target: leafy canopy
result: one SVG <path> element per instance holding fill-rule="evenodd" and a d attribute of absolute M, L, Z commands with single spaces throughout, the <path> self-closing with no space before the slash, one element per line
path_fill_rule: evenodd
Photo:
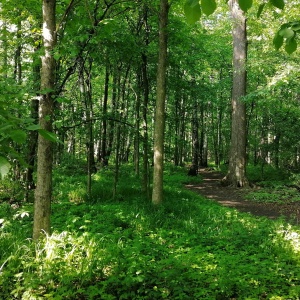
<path fill-rule="evenodd" d="M 276 49 L 279 50 L 285 42 L 285 51 L 289 54 L 293 53 L 297 48 L 297 44 L 296 37 L 300 30 L 300 21 L 293 21 L 295 22 L 284 23 L 280 28 L 273 39 L 273 43 Z M 199 20 L 203 12 L 207 16 L 212 14 L 216 10 L 217 6 L 216 0 L 186 0 L 184 7 L 184 12 L 188 23 L 193 24 Z M 267 3 L 268 4 L 282 10 L 285 5 L 284 0 L 269 0 L 269 2 L 260 4 L 257 13 L 257 17 L 260 17 Z M 251 8 L 253 4 L 253 0 L 238 0 L 238 3 L 241 9 L 246 12 Z"/>

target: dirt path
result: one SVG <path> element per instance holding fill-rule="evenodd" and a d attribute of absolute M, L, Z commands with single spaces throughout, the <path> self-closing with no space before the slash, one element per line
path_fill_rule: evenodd
<path fill-rule="evenodd" d="M 203 178 L 203 182 L 194 186 L 193 184 L 186 185 L 187 188 L 195 191 L 202 195 L 219 203 L 224 206 L 231 207 L 243 212 L 248 212 L 257 216 L 265 216 L 271 219 L 275 219 L 283 216 L 290 222 L 296 224 L 300 224 L 300 207 L 298 203 L 285 205 L 270 203 L 261 203 L 245 200 L 245 196 L 247 192 L 251 191 L 251 189 L 247 190 L 229 187 L 225 187 L 220 184 L 220 180 L 225 176 L 218 172 L 205 169 L 201 169 L 200 174 Z"/>

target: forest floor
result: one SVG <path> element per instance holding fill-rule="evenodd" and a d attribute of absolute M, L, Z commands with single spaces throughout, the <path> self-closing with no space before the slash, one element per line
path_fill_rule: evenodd
<path fill-rule="evenodd" d="M 257 216 L 264 216 L 272 219 L 283 218 L 287 221 L 295 225 L 300 225 L 300 203 L 297 202 L 285 204 L 279 203 L 264 203 L 253 201 L 249 201 L 244 197 L 255 189 L 259 189 L 259 187 L 249 188 L 244 189 L 225 186 L 221 185 L 221 179 L 225 176 L 220 172 L 209 169 L 200 169 L 199 174 L 203 177 L 203 182 L 198 184 L 189 184 L 185 186 L 189 189 L 195 191 L 200 194 L 213 201 L 215 201 L 226 207 L 230 207 L 242 212 L 247 212 Z"/>

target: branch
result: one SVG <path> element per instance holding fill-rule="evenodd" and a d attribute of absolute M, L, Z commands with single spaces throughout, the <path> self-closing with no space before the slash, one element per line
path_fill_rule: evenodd
<path fill-rule="evenodd" d="M 84 120 L 79 123 L 75 124 L 71 126 L 61 126 L 59 129 L 61 128 L 67 130 L 75 128 L 83 125 L 84 124 L 91 122 L 102 120 L 105 118 L 102 117 L 98 117 L 100 118 L 93 118 L 89 120 Z M 105 119 L 107 120 L 108 120 L 123 124 L 128 126 L 132 128 L 135 128 L 135 126 L 128 122 L 113 118 L 109 117 Z"/>

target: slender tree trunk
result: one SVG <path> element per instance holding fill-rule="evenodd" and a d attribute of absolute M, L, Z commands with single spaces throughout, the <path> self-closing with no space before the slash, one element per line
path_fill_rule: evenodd
<path fill-rule="evenodd" d="M 36 158 L 36 153 L 38 141 L 38 132 L 34 130 L 29 132 L 28 141 L 27 164 L 28 166 L 26 172 L 26 201 L 30 200 L 29 199 L 29 191 L 35 188 L 35 184 L 33 176 L 34 169 Z M 41 71 L 41 62 L 39 57 L 35 56 L 33 63 L 33 76 L 34 80 L 33 87 L 33 91 L 36 95 L 36 97 L 40 97 L 38 92 L 40 88 L 41 83 L 41 79 L 40 75 Z M 30 115 L 34 122 L 34 123 L 38 123 L 39 116 L 38 114 L 39 102 L 37 98 L 31 100 L 31 104 Z M 35 50 L 36 53 L 41 47 L 38 46 Z"/>
<path fill-rule="evenodd" d="M 147 62 L 147 56 L 144 54 L 142 54 L 142 71 L 143 89 L 144 93 L 143 98 L 142 121 L 142 125 L 143 155 L 143 171 L 142 190 L 144 194 L 145 194 L 147 199 L 150 198 L 149 185 L 149 163 L 148 136 L 148 118 L 147 120 L 148 113 L 149 91 L 148 71 Z"/>
<path fill-rule="evenodd" d="M 42 58 L 41 81 L 41 90 L 44 92 L 40 100 L 39 115 L 39 123 L 41 128 L 52 133 L 53 101 L 52 95 L 55 88 L 55 61 L 53 57 L 53 52 L 56 42 L 56 37 L 55 26 L 56 28 L 55 16 L 56 0 L 43 0 L 43 32 L 44 54 Z M 52 174 L 53 146 L 51 141 L 39 134 L 38 141 L 37 179 L 37 185 L 35 193 L 34 214 L 33 235 L 33 239 L 37 240 L 43 232 L 50 234 L 50 223 L 52 188 Z"/>
<path fill-rule="evenodd" d="M 275 168 L 279 169 L 280 161 L 280 144 L 281 134 L 279 130 L 276 130 L 274 140 L 273 139 L 274 147 L 274 162 Z"/>
<path fill-rule="evenodd" d="M 3 56 L 3 77 L 6 79 L 8 76 L 8 33 L 7 24 L 4 20 L 3 24 L 2 37 Z"/>
<path fill-rule="evenodd" d="M 21 21 L 18 17 L 17 24 L 17 33 L 16 38 L 17 36 L 17 45 L 14 56 L 14 68 L 13 77 L 15 81 L 18 85 L 21 85 L 22 81 L 22 60 L 21 56 L 22 52 L 21 29 L 22 23 L 21 25 Z M 21 167 L 20 162 L 16 159 L 14 166 L 14 180 L 18 181 L 21 180 Z M 18 154 L 20 155 L 21 150 L 20 145 L 16 144 L 15 143 L 14 147 Z M 17 112 L 17 117 L 20 118 L 22 117 L 20 113 L 21 112 Z"/>
<path fill-rule="evenodd" d="M 21 57 L 22 47 L 21 34 L 22 26 L 20 18 L 17 23 L 17 47 L 15 52 L 14 61 L 14 77 L 15 81 L 19 84 L 21 84 L 22 80 L 22 62 Z"/>
<path fill-rule="evenodd" d="M 246 132 L 246 108 L 244 103 L 242 97 L 246 95 L 246 68 L 247 50 L 246 19 L 244 13 L 239 7 L 237 0 L 231 0 L 230 3 L 231 11 L 233 22 L 233 77 L 232 100 L 232 114 L 231 135 L 231 139 L 229 163 L 229 169 L 227 174 L 223 181 L 224 184 L 239 187 L 243 187 L 248 185 L 248 181 L 246 177 L 246 139 L 247 141 Z"/>
<path fill-rule="evenodd" d="M 107 64 L 106 68 L 105 77 L 104 91 L 103 108 L 102 112 L 103 116 L 102 127 L 102 139 L 101 146 L 102 144 L 101 154 L 102 166 L 107 166 L 108 164 L 107 151 L 107 107 L 108 101 L 109 81 L 109 67 Z"/>
<path fill-rule="evenodd" d="M 106 151 L 107 163 L 109 163 L 110 156 L 113 150 L 113 144 L 115 132 L 115 119 L 117 116 L 117 88 L 120 76 L 119 72 L 118 71 L 116 67 L 113 76 L 113 82 L 112 93 L 111 114 L 113 118 L 109 123 L 108 134 L 107 149 Z"/>
<path fill-rule="evenodd" d="M 92 174 L 96 171 L 94 155 L 94 138 L 92 118 L 93 118 L 92 92 L 91 72 L 92 66 L 92 60 L 88 61 L 88 66 L 85 66 L 85 62 L 81 58 L 79 68 L 79 84 L 84 110 L 85 129 L 86 129 L 85 135 L 86 137 L 86 147 L 87 169 L 87 195 L 90 200 L 91 195 Z"/>
<path fill-rule="evenodd" d="M 134 144 L 134 159 L 135 173 L 138 177 L 140 174 L 140 165 L 139 167 L 140 161 L 140 157 L 139 153 L 140 147 L 140 117 L 141 97 L 141 76 L 140 67 L 137 72 L 137 89 L 136 96 L 135 115 L 135 125 Z"/>
<path fill-rule="evenodd" d="M 154 158 L 153 181 L 152 203 L 156 205 L 160 204 L 163 200 L 163 175 L 164 147 L 164 139 L 165 117 L 166 82 L 167 58 L 167 33 L 168 13 L 169 7 L 168 0 L 160 0 L 159 32 L 159 56 L 158 60 L 157 83 L 156 108 L 155 113 L 154 136 Z"/>
<path fill-rule="evenodd" d="M 198 106 L 197 102 L 195 102 L 193 110 L 192 121 L 192 163 L 194 168 L 198 169 L 199 163 L 199 131 L 198 112 Z M 192 100 L 196 101 L 195 99 Z"/>
<path fill-rule="evenodd" d="M 206 121 L 205 111 L 204 104 L 202 104 L 200 110 L 200 120 L 201 124 L 200 141 L 200 151 L 199 149 L 200 155 L 200 159 L 199 159 L 201 168 L 202 167 L 207 167 L 208 165 L 208 147 L 207 142 Z"/>
<path fill-rule="evenodd" d="M 143 92 L 142 115 L 142 135 L 141 133 L 142 139 L 143 156 L 142 179 L 142 191 L 147 199 L 150 199 L 150 191 L 149 158 L 149 147 L 148 124 L 148 111 L 149 97 L 149 93 L 150 87 L 149 89 L 148 66 L 148 60 L 147 53 L 142 52 L 141 59 L 142 60 L 141 64 L 142 86 Z M 145 49 L 149 44 L 149 37 L 150 29 L 148 23 L 148 7 L 146 3 L 143 8 L 143 25 L 145 33 L 144 39 L 144 43 Z"/>

